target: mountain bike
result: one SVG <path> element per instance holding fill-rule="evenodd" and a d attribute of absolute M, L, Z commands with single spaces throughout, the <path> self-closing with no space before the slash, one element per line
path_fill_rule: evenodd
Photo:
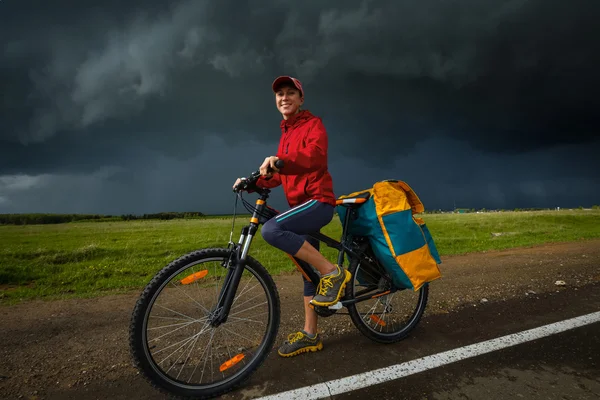
<path fill-rule="evenodd" d="M 242 384 L 264 361 L 272 349 L 278 333 L 280 318 L 280 302 L 277 288 L 270 274 L 260 262 L 248 253 L 259 226 L 280 213 L 266 204 L 271 190 L 256 186 L 260 173 L 255 171 L 235 188 L 236 198 L 231 233 L 227 247 L 196 250 L 177 258 L 158 272 L 145 287 L 136 303 L 131 317 L 129 339 L 131 354 L 134 364 L 150 384 L 160 391 L 180 397 L 209 398 L 223 394 Z M 426 307 L 429 288 L 427 283 L 417 291 L 395 287 L 389 274 L 374 256 L 367 238 L 349 235 L 349 228 L 356 215 L 356 210 L 370 197 L 368 193 L 357 197 L 336 200 L 339 206 L 348 207 L 342 226 L 342 233 L 339 241 L 318 232 L 309 235 L 338 251 L 338 264 L 342 265 L 347 259 L 352 277 L 345 290 L 344 297 L 337 303 L 328 307 L 313 307 L 321 318 L 343 313 L 338 311 L 345 307 L 354 325 L 367 338 L 380 343 L 393 343 L 403 339 L 416 327 Z M 238 243 L 232 242 L 238 199 L 242 199 L 246 209 L 252 213 L 249 224 L 243 227 Z M 290 256 L 302 274 L 317 285 L 321 276 L 310 264 Z M 254 205 L 242 198 L 243 190 L 260 195 Z M 284 167 L 279 159 L 277 168 Z"/>

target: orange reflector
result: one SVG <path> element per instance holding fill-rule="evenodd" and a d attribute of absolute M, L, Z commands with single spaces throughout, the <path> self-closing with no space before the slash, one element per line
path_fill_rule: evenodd
<path fill-rule="evenodd" d="M 240 361 L 245 357 L 244 354 L 240 353 L 229 360 L 223 363 L 219 368 L 220 372 L 222 372 L 228 369 L 236 364 Z"/>
<path fill-rule="evenodd" d="M 190 284 L 204 277 L 208 274 L 208 270 L 203 270 L 196 273 L 190 275 L 181 280 L 181 284 L 185 285 Z"/>
<path fill-rule="evenodd" d="M 374 315 L 371 315 L 370 318 L 373 321 L 377 324 L 381 326 L 386 326 L 386 322 L 381 319 L 378 317 Z"/>

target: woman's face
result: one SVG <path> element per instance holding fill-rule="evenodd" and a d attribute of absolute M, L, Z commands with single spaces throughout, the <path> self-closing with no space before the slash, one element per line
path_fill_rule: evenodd
<path fill-rule="evenodd" d="M 287 120 L 290 116 L 294 115 L 299 112 L 300 107 L 304 101 L 301 96 L 300 92 L 297 88 L 289 86 L 282 86 L 277 90 L 275 94 L 276 104 L 278 110 L 282 114 L 283 118 Z"/>

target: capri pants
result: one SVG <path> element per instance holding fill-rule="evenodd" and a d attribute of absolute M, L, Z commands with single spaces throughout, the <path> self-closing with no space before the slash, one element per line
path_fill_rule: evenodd
<path fill-rule="evenodd" d="M 320 249 L 320 241 L 309 237 L 308 234 L 319 232 L 322 227 L 326 225 L 332 220 L 334 213 L 334 206 L 315 200 L 309 200 L 284 212 L 279 214 L 268 221 L 264 224 L 261 230 L 262 235 L 265 241 L 271 245 L 287 253 L 293 257 L 300 249 L 305 240 L 318 250 Z M 303 274 L 304 286 L 304 296 L 314 296 L 316 293 L 316 287 L 312 282 L 306 279 Z"/>

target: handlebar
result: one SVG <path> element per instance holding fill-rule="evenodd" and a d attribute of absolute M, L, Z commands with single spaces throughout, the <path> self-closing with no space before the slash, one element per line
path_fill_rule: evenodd
<path fill-rule="evenodd" d="M 241 178 L 241 182 L 234 188 L 234 192 L 237 192 L 251 188 L 261 176 L 260 171 L 256 171 L 252 172 L 248 178 Z M 275 167 L 280 170 L 284 167 L 284 161 L 280 159 L 275 162 Z M 272 172 L 272 168 L 268 167 L 267 171 Z"/>

